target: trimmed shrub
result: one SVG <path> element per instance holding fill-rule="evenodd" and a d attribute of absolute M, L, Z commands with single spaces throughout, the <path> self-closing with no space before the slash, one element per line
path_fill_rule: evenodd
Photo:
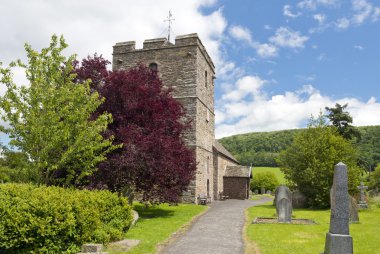
<path fill-rule="evenodd" d="M 273 172 L 260 172 L 254 175 L 253 174 L 253 178 L 250 183 L 250 188 L 253 192 L 255 189 L 260 190 L 261 188 L 265 188 L 265 190 L 269 190 L 274 191 L 277 186 L 279 185 L 279 181 L 278 180 Z"/>
<path fill-rule="evenodd" d="M 77 253 L 83 243 L 93 242 L 104 243 L 120 239 L 130 226 L 132 221 L 131 208 L 128 204 L 128 200 L 108 191 L 95 191 L 68 189 L 57 187 L 37 186 L 30 184 L 10 184 L 0 184 L 0 253 Z"/>

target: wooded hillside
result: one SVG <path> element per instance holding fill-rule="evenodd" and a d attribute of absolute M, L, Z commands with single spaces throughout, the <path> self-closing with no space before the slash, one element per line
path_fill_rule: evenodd
<path fill-rule="evenodd" d="M 223 145 L 228 150 L 237 158 L 241 164 L 246 165 L 263 166 L 278 166 L 275 160 L 281 150 L 283 150 L 293 142 L 294 135 L 298 132 L 302 131 L 302 129 L 298 129 L 294 130 L 288 130 L 268 132 L 256 132 L 245 134 L 235 135 L 230 137 L 226 137 L 219 140 Z M 358 127 L 361 134 L 361 138 L 356 144 L 360 152 L 360 156 L 363 166 L 368 167 L 371 165 L 372 170 L 380 161 L 380 126 L 366 126 L 364 127 Z"/>

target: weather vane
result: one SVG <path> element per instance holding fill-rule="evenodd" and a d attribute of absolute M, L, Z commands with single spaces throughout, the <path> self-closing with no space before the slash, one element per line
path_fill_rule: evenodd
<path fill-rule="evenodd" d="M 164 20 L 164 22 L 168 22 L 168 41 L 170 41 L 171 25 L 172 21 L 176 20 L 173 18 L 171 17 L 173 17 L 170 10 L 169 9 L 169 14 L 166 20 Z"/>

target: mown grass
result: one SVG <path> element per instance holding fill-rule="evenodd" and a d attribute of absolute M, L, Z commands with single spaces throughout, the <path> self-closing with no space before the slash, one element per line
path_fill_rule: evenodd
<path fill-rule="evenodd" d="M 330 219 L 330 210 L 293 209 L 293 218 L 304 218 L 313 220 L 318 224 L 310 225 L 267 224 L 250 224 L 246 229 L 246 234 L 248 241 L 255 243 L 261 254 L 289 254 L 322 253 L 324 249 L 325 239 L 326 233 L 328 232 Z M 380 239 L 380 208 L 373 204 L 370 209 L 359 212 L 360 223 L 350 224 L 350 234 L 353 238 L 354 253 L 367 254 L 373 254 L 380 253 L 379 245 Z M 274 217 L 276 212 L 275 207 L 268 203 L 263 205 L 249 208 L 248 213 L 249 221 L 251 221 L 256 217 Z"/>
<path fill-rule="evenodd" d="M 140 244 L 128 251 L 127 254 L 155 253 L 157 245 L 166 241 L 174 233 L 187 224 L 196 216 L 203 212 L 208 208 L 205 206 L 186 204 L 180 204 L 177 206 L 169 206 L 167 203 L 152 207 L 146 207 L 139 203 L 134 205 L 134 209 L 138 212 L 140 217 L 135 226 L 128 231 L 125 238 L 130 239 L 137 239 L 141 241 Z M 106 250 L 111 254 L 120 254 L 126 252 L 115 251 L 111 249 Z"/>
<path fill-rule="evenodd" d="M 253 171 L 252 169 L 253 176 L 258 173 L 265 172 L 273 172 L 275 175 L 280 184 L 285 184 L 285 180 L 284 175 L 280 170 L 280 168 L 276 167 L 252 167 Z"/>

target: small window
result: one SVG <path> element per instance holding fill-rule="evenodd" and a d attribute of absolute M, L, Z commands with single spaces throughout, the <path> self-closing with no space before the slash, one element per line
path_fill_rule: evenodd
<path fill-rule="evenodd" d="M 150 62 L 149 67 L 152 71 L 158 71 L 158 65 L 155 63 L 151 63 Z"/>
<path fill-rule="evenodd" d="M 207 111 L 206 116 L 206 122 L 209 122 L 210 118 L 210 114 L 208 109 L 206 109 L 206 113 Z"/>
<path fill-rule="evenodd" d="M 205 71 L 205 86 L 206 88 L 208 84 L 207 83 L 207 78 L 208 80 L 207 75 L 207 71 Z"/>

